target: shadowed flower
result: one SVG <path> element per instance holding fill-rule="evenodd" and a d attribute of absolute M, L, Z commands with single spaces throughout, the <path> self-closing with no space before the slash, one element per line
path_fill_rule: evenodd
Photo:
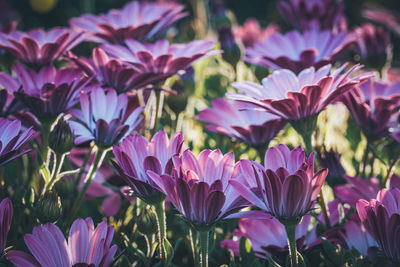
<path fill-rule="evenodd" d="M 251 82 L 236 82 L 231 85 L 245 94 L 228 94 L 229 97 L 235 100 L 252 103 L 271 113 L 291 121 L 297 121 L 320 113 L 326 106 L 330 104 L 340 96 L 370 76 L 366 74 L 350 78 L 350 75 L 359 70 L 361 66 L 355 66 L 343 74 L 341 74 L 346 66 L 346 64 L 331 72 L 331 65 L 325 66 L 316 71 L 313 67 L 304 70 L 297 75 L 291 71 L 284 69 L 275 71 L 270 75 L 262 80 L 262 85 Z"/>
<path fill-rule="evenodd" d="M 397 187 L 389 190 L 383 189 L 379 192 L 376 198 L 368 201 L 362 199 L 357 202 L 357 211 L 362 223 L 381 248 L 388 258 L 399 264 L 400 262 L 400 248 L 398 244 L 400 237 L 400 191 Z"/>
<path fill-rule="evenodd" d="M 79 92 L 83 90 L 87 90 L 91 87 L 90 80 L 84 76 L 82 72 L 76 69 L 70 69 L 66 68 L 58 70 L 52 66 L 42 67 L 38 73 L 31 69 L 26 69 L 19 64 L 14 64 L 14 71 L 16 74 L 16 80 L 13 80 L 9 75 L 8 79 L 0 79 L 0 85 L 9 91 L 14 92 L 15 97 L 25 105 L 39 120 L 44 119 L 49 119 L 53 120 L 60 114 L 68 110 L 78 103 L 79 99 Z M 3 74 L 5 77 L 7 74 Z"/>
<path fill-rule="evenodd" d="M 274 115 L 262 111 L 252 110 L 241 110 L 246 108 L 250 105 L 245 103 L 232 101 L 222 98 L 217 98 L 212 101 L 213 107 L 202 110 L 196 118 L 199 120 L 211 123 L 205 127 L 211 131 L 219 133 L 234 138 L 238 139 L 250 145 L 257 146 L 266 146 L 278 133 L 282 129 L 286 123 L 285 121 Z"/>
<path fill-rule="evenodd" d="M 164 2 L 159 1 L 154 3 L 150 2 L 146 2 L 132 1 L 124 6 L 121 10 L 112 9 L 106 14 L 93 15 L 91 14 L 85 14 L 78 18 L 73 18 L 69 21 L 72 28 L 79 32 L 88 32 L 88 40 L 96 42 L 118 43 L 122 43 L 127 39 L 133 39 L 141 41 L 153 38 L 158 34 L 167 28 L 176 21 L 186 16 L 187 12 L 183 12 L 184 6 L 178 3 L 172 1 Z"/>
<path fill-rule="evenodd" d="M 139 107 L 131 111 L 127 111 L 128 105 L 128 98 L 126 94 L 117 95 L 115 91 L 111 89 L 106 92 L 101 87 L 97 87 L 89 93 L 81 92 L 80 98 L 81 110 L 74 109 L 69 112 L 78 120 L 76 121 L 68 121 L 76 137 L 74 143 L 79 144 L 93 139 L 97 145 L 101 147 L 109 147 L 117 144 L 125 137 L 133 132 L 142 120 L 140 115 L 144 107 Z"/>
<path fill-rule="evenodd" d="M 8 34 L 0 33 L 0 46 L 21 61 L 29 65 L 41 66 L 50 64 L 57 60 L 67 51 L 74 47 L 82 41 L 81 35 L 67 28 L 54 28 L 46 32 L 42 29 L 37 29 L 26 32 L 14 31 Z"/>
<path fill-rule="evenodd" d="M 390 84 L 380 81 L 375 81 L 371 78 L 370 80 L 360 85 L 354 90 L 344 95 L 341 99 L 348 109 L 350 113 L 357 123 L 362 129 L 366 136 L 371 140 L 378 139 L 389 135 L 389 130 L 392 125 L 399 114 L 400 102 L 400 82 Z"/>
<path fill-rule="evenodd" d="M 300 218 L 311 210 L 325 180 L 328 170 L 323 169 L 314 174 L 314 153 L 311 153 L 308 160 L 301 146 L 291 151 L 286 145 L 282 144 L 268 149 L 265 155 L 264 166 L 245 160 L 240 160 L 240 175 L 244 178 L 240 180 L 231 180 L 230 182 L 237 192 L 254 205 L 267 212 L 279 219 L 292 220 Z"/>
<path fill-rule="evenodd" d="M 193 63 L 202 58 L 220 53 L 220 51 L 212 50 L 215 42 L 212 40 L 198 40 L 183 44 L 171 44 L 166 40 L 159 40 L 153 44 L 151 43 L 143 44 L 133 39 L 125 40 L 125 46 L 106 44 L 100 46 L 106 52 L 131 67 L 139 73 L 145 73 L 154 75 L 160 77 L 159 82 L 175 74 L 179 71 L 184 70 L 191 66 Z"/>
<path fill-rule="evenodd" d="M 235 38 L 241 40 L 241 41 L 245 47 L 251 47 L 254 43 L 259 42 L 266 42 L 269 37 L 275 33 L 279 32 L 279 26 L 276 24 L 270 24 L 265 28 L 261 28 L 258 22 L 255 18 L 248 18 L 242 26 L 238 26 L 234 28 L 234 34 Z"/>
<path fill-rule="evenodd" d="M 84 219 L 78 219 L 74 221 L 69 232 L 68 244 L 63 234 L 57 226 L 50 223 L 34 227 L 32 234 L 26 234 L 24 237 L 25 243 L 33 256 L 21 251 L 11 251 L 6 254 L 7 259 L 18 267 L 52 267 L 56 266 L 61 267 L 85 266 L 102 267 L 107 267 L 111 265 L 113 257 L 117 250 L 117 245 L 111 245 L 114 233 L 114 226 L 108 226 L 106 222 L 102 222 L 95 228 L 91 218 Z"/>
<path fill-rule="evenodd" d="M 400 16 L 397 14 L 391 12 L 391 11 L 384 9 L 367 9 L 362 12 L 363 16 L 369 19 L 379 23 L 383 24 L 397 34 L 400 35 Z"/>
<path fill-rule="evenodd" d="M 349 33 L 341 32 L 335 34 L 327 30 L 321 32 L 313 30 L 302 33 L 295 31 L 291 31 L 285 34 L 277 33 L 270 36 L 267 41 L 256 42 L 253 46 L 246 49 L 246 56 L 244 60 L 253 64 L 275 69 L 285 68 L 297 73 L 307 68 L 313 66 L 317 69 L 331 63 L 347 48 L 354 42 L 354 35 Z"/>
<path fill-rule="evenodd" d="M 0 166 L 1 166 L 18 157 L 30 151 L 30 149 L 25 149 L 21 153 L 17 153 L 17 150 L 28 141 L 33 135 L 35 133 L 32 127 L 23 131 L 20 135 L 21 127 L 21 122 L 17 120 L 11 121 L 7 119 L 0 118 Z"/>
<path fill-rule="evenodd" d="M 278 4 L 279 11 L 287 22 L 296 28 L 302 30 L 317 29 L 315 30 L 333 29 L 336 31 L 346 31 L 347 27 L 347 21 L 344 12 L 344 2 L 333 0 L 319 0 L 315 1 L 305 0 L 294 0 L 284 1 L 280 0 Z"/>
<path fill-rule="evenodd" d="M 1 201 L 0 206 L 0 230 L 1 228 L 0 235 L 0 254 L 2 255 L 3 252 L 6 247 L 7 240 L 7 236 L 10 229 L 13 215 L 13 206 L 11 200 L 8 198 L 6 198 Z"/>
<path fill-rule="evenodd" d="M 150 177 L 160 190 L 164 193 L 186 220 L 190 222 L 196 229 L 201 231 L 208 230 L 210 226 L 232 214 L 247 205 L 247 202 L 235 192 L 229 182 L 235 179 L 234 172 L 235 159 L 233 153 L 222 154 L 220 150 L 203 150 L 197 158 L 191 151 L 185 150 L 180 158 L 176 156 L 173 159 L 174 168 L 171 174 L 159 174 L 152 170 L 147 171 Z"/>
<path fill-rule="evenodd" d="M 340 183 L 343 181 L 343 177 L 346 172 L 342 165 L 340 161 L 341 155 L 336 151 L 333 149 L 329 150 L 325 150 L 319 154 L 319 161 L 322 168 L 327 168 L 329 171 L 326 181 L 332 186 L 336 184 Z"/>
<path fill-rule="evenodd" d="M 83 71 L 90 77 L 93 77 L 106 88 L 112 88 L 119 92 L 125 92 L 134 89 L 140 89 L 148 85 L 153 84 L 166 79 L 172 74 L 164 72 L 157 73 L 152 70 L 146 70 L 138 69 L 123 63 L 121 60 L 110 57 L 100 48 L 94 48 L 92 54 L 92 58 L 79 57 L 79 58 L 69 53 L 69 58 Z"/>
<path fill-rule="evenodd" d="M 113 147 L 113 152 L 117 161 L 114 165 L 132 190 L 133 195 L 138 197 L 149 203 L 159 202 L 165 198 L 164 193 L 160 191 L 155 183 L 151 180 L 146 172 L 150 170 L 159 175 L 172 173 L 172 157 L 181 154 L 183 142 L 183 137 L 180 132 L 176 134 L 169 140 L 165 131 L 161 130 L 154 135 L 150 142 L 145 137 L 138 135 L 129 136 L 122 141 L 121 145 Z"/>

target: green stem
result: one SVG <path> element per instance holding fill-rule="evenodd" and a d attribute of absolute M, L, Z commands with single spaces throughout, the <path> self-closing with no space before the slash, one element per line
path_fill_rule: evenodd
<path fill-rule="evenodd" d="M 291 267 L 297 267 L 298 265 L 298 261 L 296 243 L 296 238 L 295 236 L 297 224 L 294 224 L 288 223 L 283 225 L 285 225 L 285 227 L 286 231 L 288 240 L 289 252 Z"/>
<path fill-rule="evenodd" d="M 84 161 L 79 171 L 78 177 L 75 179 L 73 189 L 74 187 L 74 189 L 78 187 L 80 182 L 82 178 L 82 176 L 85 170 L 91 156 L 94 147 L 92 144 L 92 147 L 91 145 L 87 154 L 84 159 Z"/>
<path fill-rule="evenodd" d="M 200 233 L 199 231 L 200 237 L 200 266 L 203 267 L 208 267 L 208 251 L 209 235 L 209 231 L 201 231 Z"/>
<path fill-rule="evenodd" d="M 48 162 L 49 144 L 49 138 L 50 134 L 51 124 L 50 122 L 42 122 L 41 127 L 42 148 L 42 154 L 41 152 L 42 160 L 46 166 L 48 166 Z"/>
<path fill-rule="evenodd" d="M 192 228 L 190 228 L 189 231 L 190 238 L 190 242 L 192 253 L 193 261 L 196 267 L 197 265 L 198 267 L 198 263 L 196 249 L 196 243 L 195 238 L 196 234 L 194 229 Z"/>
<path fill-rule="evenodd" d="M 363 163 L 361 177 L 364 177 L 365 175 L 366 168 L 369 152 L 369 142 L 367 139 L 367 143 L 363 158 Z"/>
<path fill-rule="evenodd" d="M 155 119 L 152 131 L 153 136 L 157 130 L 157 126 L 160 119 L 162 115 L 164 100 L 165 93 L 161 90 L 157 91 L 156 92 L 156 106 Z"/>
<path fill-rule="evenodd" d="M 91 166 L 87 175 L 85 183 L 76 200 L 71 210 L 69 221 L 70 222 L 73 220 L 80 206 L 81 202 L 89 187 L 91 183 L 91 182 L 95 175 L 97 170 L 101 165 L 108 151 L 109 150 L 107 150 L 103 148 L 98 148 L 95 158 Z"/>
<path fill-rule="evenodd" d="M 61 154 L 55 153 L 54 163 L 54 167 L 53 169 L 51 178 L 49 182 L 46 186 L 45 192 L 46 191 L 50 191 L 54 185 L 57 180 L 59 174 L 60 174 L 63 164 L 65 156 L 65 154 Z"/>
<path fill-rule="evenodd" d="M 264 145 L 256 146 L 255 148 L 257 151 L 261 161 L 262 164 L 264 161 L 265 154 L 268 147 L 268 144 L 266 144 Z"/>
<path fill-rule="evenodd" d="M 155 210 L 157 219 L 158 233 L 159 244 L 160 258 L 163 264 L 163 266 L 166 266 L 166 260 L 167 254 L 166 250 L 164 246 L 164 241 L 166 238 L 166 228 L 165 207 L 165 201 L 162 201 L 154 205 Z"/>

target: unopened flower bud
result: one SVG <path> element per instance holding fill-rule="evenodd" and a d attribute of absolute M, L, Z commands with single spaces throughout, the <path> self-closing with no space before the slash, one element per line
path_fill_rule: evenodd
<path fill-rule="evenodd" d="M 50 134 L 49 141 L 49 145 L 52 150 L 56 153 L 60 154 L 64 154 L 68 152 L 73 148 L 74 142 L 74 136 L 70 127 L 66 121 L 62 118 L 60 118 L 57 123 L 54 127 Z"/>
<path fill-rule="evenodd" d="M 57 193 L 53 191 L 48 191 L 42 196 L 41 196 L 36 204 L 36 213 L 37 217 L 42 224 L 47 223 L 55 223 L 60 217 L 62 213 L 62 210 L 61 201 Z"/>
<path fill-rule="evenodd" d="M 218 29 L 218 36 L 220 44 L 220 46 L 223 51 L 222 58 L 235 68 L 237 64 L 241 58 L 241 51 L 238 45 L 235 41 L 232 30 L 230 27 L 224 27 Z"/>
<path fill-rule="evenodd" d="M 137 219 L 137 224 L 139 232 L 145 235 L 148 235 L 156 233 L 158 228 L 157 227 L 157 221 L 155 213 L 154 213 L 149 205 L 145 205 L 147 206 L 143 207 Z"/>

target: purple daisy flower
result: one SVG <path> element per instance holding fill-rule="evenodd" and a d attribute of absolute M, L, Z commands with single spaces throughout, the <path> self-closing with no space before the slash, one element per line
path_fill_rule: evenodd
<path fill-rule="evenodd" d="M 114 233 L 114 226 L 108 226 L 106 222 L 101 222 L 95 229 L 92 218 L 84 219 L 76 219 L 70 228 L 68 242 L 59 228 L 54 224 L 50 223 L 34 227 L 32 234 L 25 234 L 24 239 L 25 243 L 33 256 L 21 251 L 9 251 L 6 255 L 7 259 L 18 267 L 52 267 L 56 266 L 63 267 L 83 266 L 104 267 L 110 266 L 113 258 L 118 248 L 117 245 L 111 245 Z"/>
<path fill-rule="evenodd" d="M 78 120 L 76 121 L 68 121 L 76 137 L 74 143 L 79 144 L 87 141 L 94 140 L 99 147 L 109 147 L 117 144 L 125 137 L 133 132 L 142 120 L 140 115 L 144 107 L 138 107 L 132 111 L 128 111 L 128 98 L 125 94 L 117 95 L 115 90 L 110 89 L 106 91 L 99 87 L 97 87 L 89 93 L 81 92 L 80 98 L 81 110 L 74 109 L 69 112 Z"/>
<path fill-rule="evenodd" d="M 1 228 L 0 235 L 0 253 L 1 255 L 6 247 L 7 237 L 7 236 L 10 229 L 13 215 L 13 206 L 11 200 L 8 198 L 6 198 L 1 201 L 0 206 L 0 230 Z"/>
<path fill-rule="evenodd" d="M 71 18 L 70 23 L 72 28 L 79 32 L 83 31 L 89 34 L 88 39 L 95 42 L 122 43 L 127 39 L 144 40 L 152 38 L 167 28 L 176 21 L 186 16 L 187 12 L 183 12 L 184 6 L 178 3 L 172 1 L 164 2 L 146 2 L 132 1 L 124 6 L 121 10 L 112 9 L 106 14 L 95 15 L 85 14 L 78 18 Z"/>
<path fill-rule="evenodd" d="M 18 157 L 30 151 L 30 149 L 26 149 L 22 152 L 17 154 L 17 150 L 28 141 L 29 141 L 35 132 L 32 127 L 20 133 L 21 129 L 21 122 L 18 120 L 11 121 L 7 119 L 0 118 L 0 166 L 1 166 Z"/>
<path fill-rule="evenodd" d="M 322 31 L 310 30 L 303 33 L 296 31 L 291 31 L 285 34 L 276 33 L 269 37 L 266 41 L 256 42 L 253 46 L 246 49 L 246 56 L 244 60 L 253 64 L 275 69 L 283 68 L 288 69 L 296 73 L 300 73 L 304 69 L 314 66 L 317 70 L 322 67 L 331 63 L 355 41 L 353 34 L 343 32 L 335 33 L 329 30 Z"/>
<path fill-rule="evenodd" d="M 267 146 L 270 140 L 274 138 L 287 122 L 272 114 L 261 111 L 253 110 L 248 110 L 249 104 L 236 101 L 232 101 L 222 98 L 217 98 L 212 101 L 213 107 L 202 110 L 196 119 L 210 123 L 205 129 L 232 137 L 254 146 Z"/>
<path fill-rule="evenodd" d="M 41 66 L 50 64 L 55 61 L 67 51 L 74 47 L 82 41 L 81 34 L 77 33 L 70 29 L 66 28 L 54 28 L 46 32 L 42 29 L 37 29 L 26 32 L 14 31 L 8 34 L 2 33 L 0 31 L 0 46 L 13 55 L 21 61 L 29 65 Z"/>

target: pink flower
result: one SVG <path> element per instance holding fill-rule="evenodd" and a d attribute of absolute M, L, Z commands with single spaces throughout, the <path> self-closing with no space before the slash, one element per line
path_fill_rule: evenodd
<path fill-rule="evenodd" d="M 303 70 L 297 75 L 290 70 L 284 69 L 275 71 L 270 75 L 262 80 L 262 85 L 251 82 L 236 82 L 231 85 L 245 94 L 228 94 L 229 97 L 235 100 L 252 103 L 269 112 L 285 119 L 292 121 L 296 121 L 320 113 L 326 106 L 330 104 L 343 94 L 369 77 L 367 74 L 360 75 L 350 79 L 350 75 L 359 70 L 361 66 L 355 66 L 343 74 L 340 74 L 346 66 L 346 64 L 334 71 L 331 71 L 331 65 L 325 66 L 316 71 L 313 67 Z"/>
<path fill-rule="evenodd" d="M 340 2 L 333 0 L 288 0 L 290 1 L 281 0 L 278 4 L 279 11 L 287 22 L 296 28 L 301 30 L 318 29 L 316 30 L 333 29 L 336 31 L 346 31 L 347 27 L 347 22 L 344 13 L 344 2 Z"/>
<path fill-rule="evenodd" d="M 390 134 L 389 128 L 396 126 L 396 120 L 399 114 L 400 102 L 400 82 L 389 84 L 385 82 L 370 79 L 370 80 L 360 85 L 354 90 L 343 96 L 341 100 L 346 106 L 350 113 L 357 123 L 362 129 L 366 136 L 372 140 L 387 136 Z"/>
<path fill-rule="evenodd" d="M 296 31 L 291 31 L 285 34 L 277 33 L 273 34 L 265 41 L 256 42 L 253 46 L 246 49 L 246 56 L 244 60 L 253 64 L 275 69 L 288 69 L 298 74 L 303 70 L 312 66 L 318 69 L 333 62 L 344 50 L 354 42 L 354 35 L 343 32 L 340 32 L 335 34 L 328 30 L 322 31 L 311 30 L 303 33 Z"/>
<path fill-rule="evenodd" d="M 26 153 L 32 150 L 30 149 L 25 149 L 20 153 L 18 153 L 18 149 L 30 140 L 35 132 L 32 127 L 20 133 L 21 129 L 21 122 L 18 120 L 11 121 L 11 120 L 0 118 L 0 166 L 1 166 L 16 158 L 21 156 Z"/>
<path fill-rule="evenodd" d="M 205 127 L 208 130 L 232 137 L 240 140 L 250 145 L 257 146 L 266 146 L 278 133 L 285 125 L 285 121 L 274 115 L 262 111 L 252 110 L 242 110 L 250 105 L 236 101 L 232 101 L 222 98 L 217 98 L 212 101 L 213 107 L 202 110 L 196 118 L 199 120 L 211 123 Z"/>
<path fill-rule="evenodd" d="M 10 229 L 13 215 L 13 206 L 11 200 L 8 198 L 6 198 L 1 201 L 0 206 L 0 253 L 1 255 L 6 247 L 7 237 L 7 236 Z"/>
<path fill-rule="evenodd" d="M 117 161 L 114 165 L 117 169 L 122 177 L 132 190 L 132 194 L 150 203 L 158 202 L 165 199 L 164 192 L 160 192 L 160 190 L 147 173 L 149 169 L 158 175 L 169 174 L 172 172 L 172 157 L 181 154 L 183 142 L 183 137 L 181 133 L 178 133 L 169 140 L 165 131 L 161 130 L 154 135 L 150 142 L 145 137 L 138 135 L 129 136 L 122 141 L 121 145 L 113 147 L 113 152 Z"/>
<path fill-rule="evenodd" d="M 325 180 L 328 170 L 323 169 L 314 174 L 314 155 L 312 152 L 308 159 L 300 146 L 291 151 L 286 145 L 282 144 L 268 149 L 265 156 L 264 167 L 258 164 L 252 163 L 246 160 L 240 160 L 240 170 L 241 180 L 234 179 L 230 181 L 237 193 L 241 195 L 254 205 L 267 212 L 279 219 L 297 219 L 303 216 L 311 210 Z"/>
<path fill-rule="evenodd" d="M 242 197 L 236 194 L 229 182 L 235 179 L 234 172 L 235 161 L 233 153 L 222 154 L 220 150 L 203 150 L 197 158 L 191 151 L 185 150 L 180 157 L 173 157 L 174 168 L 171 174 L 159 174 L 150 170 L 147 173 L 160 190 L 168 197 L 178 211 L 183 215 L 184 219 L 188 221 L 197 228 L 204 229 L 236 212 L 247 204 Z"/>
<path fill-rule="evenodd" d="M 82 41 L 81 35 L 67 28 L 54 28 L 48 31 L 44 31 L 43 29 L 37 29 L 27 32 L 13 31 L 8 34 L 0 32 L 0 46 L 13 55 L 21 61 L 29 65 L 36 65 L 41 66 L 50 64 L 58 59 L 67 51 L 74 47 Z"/>
<path fill-rule="evenodd" d="M 362 199 L 357 202 L 357 211 L 362 223 L 375 240 L 386 255 L 389 258 L 395 262 L 400 263 L 400 248 L 398 244 L 400 237 L 400 191 L 397 187 L 389 190 L 384 189 L 380 190 L 376 198 L 369 201 L 363 200 Z"/>
<path fill-rule="evenodd" d="M 68 244 L 63 234 L 57 226 L 50 223 L 34 227 L 32 234 L 26 234 L 24 237 L 25 243 L 33 256 L 21 251 L 11 251 L 6 254 L 7 259 L 18 267 L 52 267 L 57 266 L 61 267 L 84 266 L 105 267 L 110 266 L 113 257 L 117 250 L 117 245 L 110 246 L 115 232 L 113 226 L 108 226 L 106 222 L 102 222 L 94 230 L 94 225 L 91 218 L 87 218 L 86 220 L 80 219 L 75 220 L 69 232 Z"/>
<path fill-rule="evenodd" d="M 264 42 L 273 34 L 279 32 L 279 26 L 276 24 L 270 24 L 265 28 L 261 28 L 258 22 L 255 18 L 248 18 L 242 26 L 238 26 L 234 28 L 234 34 L 235 38 L 241 40 L 241 41 L 245 47 L 251 47 L 254 43 L 259 42 Z"/>
<path fill-rule="evenodd" d="M 400 16 L 388 10 L 384 9 L 367 9 L 362 12 L 364 17 L 365 17 L 376 22 L 383 24 L 397 34 L 400 35 Z"/>
<path fill-rule="evenodd" d="M 76 121 L 69 121 L 71 128 L 76 136 L 75 143 L 78 144 L 91 140 L 95 140 L 96 144 L 102 147 L 110 147 L 119 143 L 125 137 L 132 133 L 140 123 L 142 119 L 140 115 L 144 107 L 139 107 L 130 111 L 128 109 L 128 97 L 124 93 L 118 96 L 114 90 L 104 91 L 101 87 L 97 87 L 89 93 L 81 92 L 80 100 L 81 110 L 74 109 L 69 112 L 78 120 Z"/>
<path fill-rule="evenodd" d="M 357 45 L 358 51 L 363 59 L 367 59 L 368 58 L 376 60 L 376 57 L 382 55 L 382 54 L 386 55 L 387 48 L 390 44 L 390 37 L 389 33 L 385 31 L 384 27 L 376 27 L 371 24 L 367 23 L 355 29 L 354 31 L 357 37 L 356 42 L 357 40 Z"/>
<path fill-rule="evenodd" d="M 88 32 L 88 40 L 96 42 L 121 43 L 128 39 L 133 39 L 142 41 L 153 38 L 171 25 L 176 21 L 186 16 L 187 12 L 183 12 L 184 6 L 178 3 L 172 1 L 164 2 L 159 1 L 154 3 L 148 2 L 131 1 L 120 10 L 113 9 L 106 14 L 101 14 L 96 16 L 91 14 L 85 14 L 78 18 L 73 18 L 69 21 L 72 28 L 79 32 Z"/>

